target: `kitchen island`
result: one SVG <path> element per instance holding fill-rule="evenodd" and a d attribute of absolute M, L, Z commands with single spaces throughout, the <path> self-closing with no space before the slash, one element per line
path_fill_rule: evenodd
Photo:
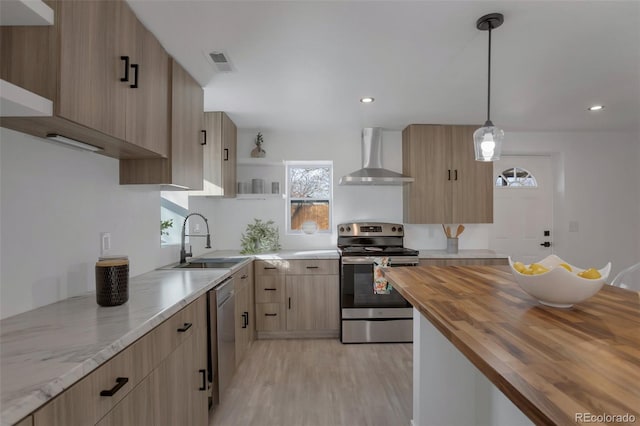
<path fill-rule="evenodd" d="M 414 425 L 490 424 L 495 425 L 538 424 L 640 424 L 640 294 L 607 285 L 592 298 L 569 309 L 560 309 L 543 306 L 519 288 L 506 266 L 421 267 L 388 269 L 385 274 L 395 289 L 414 306 Z"/>

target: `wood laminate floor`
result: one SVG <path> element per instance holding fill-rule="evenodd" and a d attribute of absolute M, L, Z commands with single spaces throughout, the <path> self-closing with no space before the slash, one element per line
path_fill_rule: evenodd
<path fill-rule="evenodd" d="M 260 426 L 363 426 L 367 425 L 384 426 L 409 426 L 412 413 L 412 344 L 368 344 L 344 345 L 337 340 L 322 339 L 318 340 L 260 340 L 253 343 L 247 356 L 236 373 L 224 399 L 209 422 L 211 426 L 255 425 Z"/>

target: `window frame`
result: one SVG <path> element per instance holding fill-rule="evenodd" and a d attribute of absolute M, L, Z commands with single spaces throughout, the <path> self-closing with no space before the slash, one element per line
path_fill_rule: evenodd
<path fill-rule="evenodd" d="M 536 189 L 539 187 L 538 182 L 536 178 L 529 170 L 519 166 L 511 166 L 506 168 L 497 174 L 493 181 L 494 188 L 501 190 L 502 189 Z M 532 179 L 533 185 L 512 185 L 512 182 L 509 182 L 504 176 L 504 171 L 514 170 L 515 174 L 519 170 L 528 173 L 528 178 Z M 501 176 L 504 181 L 507 181 L 507 185 L 498 185 L 497 183 Z"/>
<path fill-rule="evenodd" d="M 308 235 L 302 230 L 295 230 L 291 229 L 291 201 L 328 201 L 328 205 L 329 209 L 328 216 L 329 225 L 327 230 L 318 229 L 314 234 L 331 234 L 333 229 L 333 213 L 334 189 L 333 160 L 311 160 L 307 161 L 294 160 L 290 161 L 285 161 L 285 219 L 285 235 Z M 329 195 L 328 200 L 321 198 L 290 198 L 290 168 L 324 168 L 329 167 Z"/>

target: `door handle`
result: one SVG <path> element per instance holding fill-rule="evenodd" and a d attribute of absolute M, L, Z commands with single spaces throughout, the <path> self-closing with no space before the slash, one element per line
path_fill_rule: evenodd
<path fill-rule="evenodd" d="M 243 280 L 248 278 L 249 277 L 245 274 L 240 277 L 242 280 Z"/>
<path fill-rule="evenodd" d="M 201 369 L 200 368 L 199 373 L 202 374 L 202 383 L 198 390 L 203 391 L 207 390 L 206 389 L 206 371 L 205 369 Z"/>
<path fill-rule="evenodd" d="M 306 269 L 317 269 L 320 267 L 316 266 L 306 266 Z"/>
<path fill-rule="evenodd" d="M 451 171 L 452 170 L 448 169 L 448 179 L 450 182 L 451 178 Z"/>
<path fill-rule="evenodd" d="M 245 312 L 243 313 L 242 314 L 242 327 L 240 328 L 247 328 L 248 322 L 247 313 Z"/>
<path fill-rule="evenodd" d="M 100 396 L 107 396 L 111 397 L 112 396 L 116 393 L 127 383 L 128 383 L 128 378 L 124 377 L 120 377 L 116 378 L 116 385 L 112 388 L 108 390 L 103 390 L 100 392 Z"/>
<path fill-rule="evenodd" d="M 291 297 L 289 297 L 288 300 L 288 308 L 290 311 L 291 307 Z"/>
<path fill-rule="evenodd" d="M 134 71 L 134 83 L 130 85 L 130 88 L 138 88 L 138 80 L 139 64 L 132 64 L 131 67 Z"/>
<path fill-rule="evenodd" d="M 263 269 L 268 270 L 274 270 L 278 268 L 274 267 L 270 267 L 267 266 L 263 267 Z"/>
<path fill-rule="evenodd" d="M 264 291 L 275 291 L 278 289 L 274 288 L 264 288 Z"/>
<path fill-rule="evenodd" d="M 458 172 L 456 168 L 455 170 L 455 176 L 454 180 L 456 180 L 457 182 L 458 178 Z"/>
<path fill-rule="evenodd" d="M 184 323 L 183 327 L 176 330 L 179 332 L 185 332 L 190 328 L 192 327 L 192 323 Z"/>
<path fill-rule="evenodd" d="M 128 82 L 129 78 L 129 56 L 121 56 L 120 58 L 123 62 L 124 60 L 124 76 L 119 80 L 122 82 Z"/>
<path fill-rule="evenodd" d="M 540 246 L 547 247 L 547 248 L 551 246 L 551 243 L 547 241 L 548 242 L 541 243 Z"/>
<path fill-rule="evenodd" d="M 269 313 L 265 313 L 265 316 L 273 316 L 273 317 L 277 316 L 277 313 L 271 313 L 271 314 Z"/>
<path fill-rule="evenodd" d="M 228 161 L 229 159 L 229 149 L 225 148 L 224 151 L 224 161 Z"/>
<path fill-rule="evenodd" d="M 207 144 L 207 131 L 205 130 L 201 130 L 201 131 L 203 134 L 203 142 L 201 142 L 201 146 L 202 144 L 203 146 Z"/>

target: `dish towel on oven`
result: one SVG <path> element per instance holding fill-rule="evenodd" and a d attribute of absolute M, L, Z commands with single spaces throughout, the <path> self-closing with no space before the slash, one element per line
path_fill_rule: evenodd
<path fill-rule="evenodd" d="M 374 277 L 373 288 L 374 294 L 390 294 L 392 287 L 382 273 L 381 268 L 388 266 L 389 258 L 387 257 L 375 257 L 374 260 L 373 267 Z"/>

